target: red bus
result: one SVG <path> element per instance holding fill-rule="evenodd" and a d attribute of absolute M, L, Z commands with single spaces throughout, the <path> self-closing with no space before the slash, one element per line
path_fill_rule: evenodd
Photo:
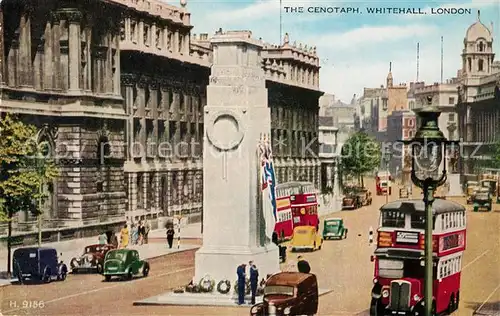
<path fill-rule="evenodd" d="M 293 233 L 293 226 L 290 196 L 291 189 L 277 185 L 276 190 L 276 198 L 277 218 L 275 227 L 275 231 L 277 235 L 280 239 L 288 239 L 292 237 Z"/>
<path fill-rule="evenodd" d="M 285 191 L 290 197 L 293 221 L 293 227 L 302 226 L 319 226 L 317 190 L 315 188 L 314 184 L 307 182 L 289 182 L 277 186 L 277 190 L 279 188 Z"/>
<path fill-rule="evenodd" d="M 380 223 L 378 230 L 377 247 L 371 259 L 375 264 L 370 315 L 424 315 L 424 296 L 425 256 L 424 252 L 425 244 L 425 218 L 424 203 L 420 200 L 407 200 L 388 203 L 381 208 Z M 460 281 L 463 253 L 466 247 L 466 217 L 465 208 L 457 203 L 441 199 L 436 199 L 433 204 L 433 259 L 434 263 L 433 300 L 433 316 L 445 312 L 449 315 L 458 308 L 460 297 Z"/>

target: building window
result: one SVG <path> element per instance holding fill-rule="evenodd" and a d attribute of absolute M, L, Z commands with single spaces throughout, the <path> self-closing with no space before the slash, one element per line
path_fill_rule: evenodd
<path fill-rule="evenodd" d="M 387 99 L 383 99 L 382 106 L 383 110 L 387 110 L 387 106 L 388 108 L 387 103 Z"/>
<path fill-rule="evenodd" d="M 480 42 L 478 46 L 479 50 L 479 52 L 483 52 L 484 50 L 484 46 L 483 42 Z"/>
<path fill-rule="evenodd" d="M 454 122 L 455 120 L 455 114 L 454 113 L 450 113 L 449 115 L 449 119 L 447 119 L 451 122 Z"/>
<path fill-rule="evenodd" d="M 468 70 L 471 71 L 472 71 L 472 60 L 469 56 L 467 60 L 468 60 Z"/>
<path fill-rule="evenodd" d="M 451 105 L 455 103 L 455 98 L 454 97 L 450 97 L 449 100 L 449 104 Z"/>
<path fill-rule="evenodd" d="M 478 71 L 483 71 L 484 63 L 485 62 L 481 59 L 479 59 L 478 62 Z"/>

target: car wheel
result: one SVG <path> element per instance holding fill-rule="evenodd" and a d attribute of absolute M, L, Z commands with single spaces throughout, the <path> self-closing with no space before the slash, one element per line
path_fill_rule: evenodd
<path fill-rule="evenodd" d="M 106 275 L 105 277 L 105 281 L 108 282 L 111 280 L 111 276 L 110 275 Z"/>
<path fill-rule="evenodd" d="M 102 274 L 103 272 L 103 267 L 99 262 L 97 265 L 97 273 Z"/>
<path fill-rule="evenodd" d="M 46 272 L 44 272 L 44 274 L 42 278 L 42 281 L 45 283 L 50 283 L 51 281 L 51 275 L 50 270 L 46 270 Z"/>
<path fill-rule="evenodd" d="M 19 284 L 23 284 L 24 282 L 24 280 L 21 272 L 18 272 L 17 276 Z"/>
<path fill-rule="evenodd" d="M 145 263 L 145 265 L 143 269 L 143 276 L 146 277 L 148 276 L 149 272 L 150 269 L 149 264 Z"/>
<path fill-rule="evenodd" d="M 67 275 L 66 274 L 65 272 L 61 272 L 58 276 L 58 278 L 57 276 L 58 281 L 63 281 L 65 280 Z"/>

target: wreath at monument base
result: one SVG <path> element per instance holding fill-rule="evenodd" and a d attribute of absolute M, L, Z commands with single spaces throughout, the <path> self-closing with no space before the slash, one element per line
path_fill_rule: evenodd
<path fill-rule="evenodd" d="M 226 294 L 229 293 L 230 289 L 231 289 L 230 285 L 230 281 L 226 279 L 219 282 L 217 286 L 217 291 L 222 294 Z"/>
<path fill-rule="evenodd" d="M 247 277 L 245 284 L 245 295 L 247 295 L 251 293 L 250 281 Z M 235 281 L 234 290 L 235 294 L 238 294 L 238 281 Z"/>
<path fill-rule="evenodd" d="M 196 284 L 192 281 L 185 287 L 185 291 L 191 293 L 200 293 L 201 291 L 200 286 Z"/>
<path fill-rule="evenodd" d="M 215 281 L 212 279 L 211 279 L 209 275 L 205 275 L 200 281 L 199 283 L 199 287 L 202 292 L 208 293 L 213 291 L 215 285 Z"/>

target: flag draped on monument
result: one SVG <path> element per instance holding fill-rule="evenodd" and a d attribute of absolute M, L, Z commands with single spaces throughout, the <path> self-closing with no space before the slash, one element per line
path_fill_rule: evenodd
<path fill-rule="evenodd" d="M 272 239 L 272 235 L 274 231 L 277 218 L 276 199 L 276 181 L 272 155 L 271 146 L 266 136 L 265 135 L 260 144 L 260 153 L 261 163 L 260 167 L 261 179 L 262 205 L 266 229 L 266 236 L 270 239 Z"/>

